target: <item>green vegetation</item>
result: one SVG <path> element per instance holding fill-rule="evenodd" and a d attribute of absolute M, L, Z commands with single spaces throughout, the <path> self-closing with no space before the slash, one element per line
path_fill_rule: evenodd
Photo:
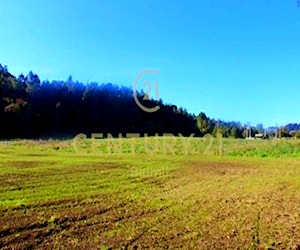
<path fill-rule="evenodd" d="M 300 245 L 300 149 L 298 140 L 241 140 L 214 138 L 158 138 L 145 138 L 63 141 L 18 141 L 0 142 L 0 153 L 0 249 L 22 249 L 26 248 L 47 249 L 73 249 L 77 248 L 94 249 L 124 248 L 135 249 L 153 248 L 248 249 L 280 249 L 284 248 L 297 249 Z M 145 152 L 145 139 L 148 144 Z"/>
<path fill-rule="evenodd" d="M 289 124 L 280 128 L 271 128 L 264 130 L 262 123 L 252 126 L 233 121 L 229 122 L 209 118 L 205 113 L 201 112 L 197 115 L 191 114 L 185 109 L 172 104 L 164 104 L 162 100 L 157 101 L 147 98 L 146 93 L 135 92 L 133 96 L 133 90 L 128 87 L 122 87 L 109 83 L 105 84 L 91 83 L 86 84 L 75 81 L 70 77 L 65 81 L 41 81 L 38 75 L 30 71 L 27 76 L 21 75 L 16 77 L 9 73 L 8 69 L 0 64 L 0 139 L 24 138 L 71 138 L 80 133 L 103 132 L 106 136 L 109 132 L 115 135 L 128 132 L 153 135 L 157 134 L 170 133 L 176 135 L 180 133 L 186 136 L 193 134 L 199 138 L 209 133 L 216 137 L 220 132 L 223 137 L 234 138 L 243 138 L 260 133 L 268 137 L 299 137 L 300 124 Z M 145 107 L 160 107 L 156 113 L 146 112 L 140 108 L 137 103 Z"/>

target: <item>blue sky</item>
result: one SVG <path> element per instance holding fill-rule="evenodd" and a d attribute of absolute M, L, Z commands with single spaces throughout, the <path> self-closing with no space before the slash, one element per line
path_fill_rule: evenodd
<path fill-rule="evenodd" d="M 71 0 L 11 0 L 1 2 L 0 64 L 7 65 L 9 70 L 15 75 L 26 74 L 31 70 L 39 75 L 42 80 L 66 79 L 72 74 L 73 79 L 85 82 L 96 81 L 100 83 L 110 82 L 131 87 L 139 73 L 146 69 L 156 69 L 160 73 L 148 79 L 159 82 L 159 96 L 167 103 L 173 103 L 186 108 L 189 112 L 197 114 L 202 111 L 212 118 L 239 121 L 253 124 L 262 123 L 266 126 L 275 125 L 283 125 L 289 122 L 300 122 L 300 9 L 297 5 L 297 0 L 238 0 L 218 1 L 214 0 L 188 1 L 162 0 L 112 0 L 108 1 L 94 0 L 81 1 Z M 143 88 L 142 81 L 139 88 Z"/>

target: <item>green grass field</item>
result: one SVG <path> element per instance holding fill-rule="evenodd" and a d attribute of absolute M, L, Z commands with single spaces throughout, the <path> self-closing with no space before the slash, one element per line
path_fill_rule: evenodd
<path fill-rule="evenodd" d="M 13 141 L 0 143 L 0 249 L 167 249 L 300 249 L 300 140 L 243 140 L 203 138 L 150 138 L 92 140 L 77 139 L 70 141 Z"/>

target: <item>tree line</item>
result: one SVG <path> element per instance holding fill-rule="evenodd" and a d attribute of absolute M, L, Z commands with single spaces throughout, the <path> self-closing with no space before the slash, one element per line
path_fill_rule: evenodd
<path fill-rule="evenodd" d="M 209 133 L 215 136 L 220 133 L 225 137 L 243 138 L 247 136 L 247 126 L 237 122 L 227 122 L 211 119 L 202 112 L 198 115 L 191 114 L 185 109 L 172 104 L 164 104 L 162 100 L 145 100 L 143 91 L 137 92 L 137 100 L 145 106 L 152 107 L 159 105 L 160 109 L 152 113 L 146 112 L 137 106 L 133 98 L 133 92 L 131 88 L 110 83 L 102 84 L 94 82 L 86 84 L 73 80 L 71 76 L 65 81 L 41 81 L 38 75 L 30 71 L 26 76 L 22 74 L 16 77 L 9 72 L 6 66 L 0 65 L 0 139 L 23 138 L 71 138 L 80 133 L 90 134 L 95 133 L 109 133 L 116 136 L 119 134 L 136 133 L 152 135 L 167 133 L 187 135 L 203 136 Z M 260 132 L 258 128 L 252 127 L 252 133 Z"/>

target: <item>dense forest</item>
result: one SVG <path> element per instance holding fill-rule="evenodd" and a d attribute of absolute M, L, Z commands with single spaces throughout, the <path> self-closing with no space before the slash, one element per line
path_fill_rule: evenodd
<path fill-rule="evenodd" d="M 80 132 L 89 135 L 93 133 L 109 133 L 116 137 L 120 132 L 124 136 L 128 133 L 136 133 L 152 135 L 156 134 L 171 133 L 175 135 L 181 134 L 187 137 L 193 133 L 197 136 L 202 136 L 208 133 L 215 135 L 220 132 L 225 137 L 243 138 L 247 136 L 247 126 L 237 122 L 227 122 L 211 119 L 202 112 L 198 115 L 190 114 L 183 108 L 170 104 L 164 104 L 162 100 L 145 100 L 143 91 L 137 93 L 138 100 L 146 106 L 151 107 L 159 105 L 160 109 L 156 112 L 148 113 L 139 108 L 133 98 L 133 92 L 130 88 L 109 83 L 101 84 L 94 82 L 86 84 L 73 80 L 71 76 L 65 81 L 41 81 L 38 75 L 30 71 L 25 77 L 22 73 L 19 77 L 13 76 L 6 67 L 0 64 L 0 139 L 21 138 L 71 138 Z M 291 124 L 284 129 L 287 134 L 292 129 L 300 130 L 300 124 Z M 261 132 L 262 128 L 258 126 L 251 129 L 252 134 Z"/>

